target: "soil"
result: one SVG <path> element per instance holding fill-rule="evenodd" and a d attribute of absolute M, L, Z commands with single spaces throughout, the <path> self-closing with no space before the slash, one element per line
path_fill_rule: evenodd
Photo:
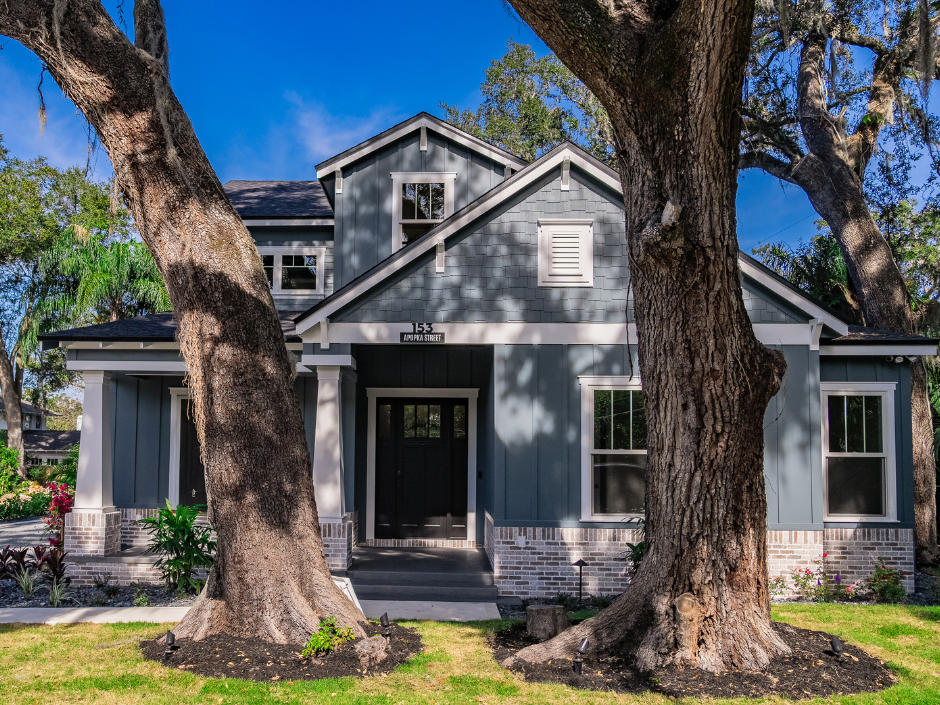
<path fill-rule="evenodd" d="M 61 607 L 132 607 L 140 595 L 145 594 L 149 601 L 145 606 L 168 606 L 181 607 L 190 605 L 197 599 L 195 595 L 177 593 L 168 589 L 163 585 L 144 585 L 110 586 L 106 588 L 110 595 L 95 587 L 85 587 L 71 588 L 72 596 L 62 602 Z M 46 583 L 41 583 L 32 595 L 26 597 L 13 580 L 0 580 L 0 608 L 17 607 L 49 607 L 48 590 Z"/>
<path fill-rule="evenodd" d="M 647 675 L 638 673 L 629 661 L 617 656 L 584 660 L 582 676 L 574 674 L 570 658 L 535 664 L 516 664 L 511 670 L 523 676 L 527 681 L 561 683 L 574 688 L 611 691 L 621 693 L 658 692 L 671 697 L 755 697 L 775 695 L 797 699 L 879 691 L 893 684 L 897 679 L 882 662 L 846 643 L 842 660 L 831 651 L 829 634 L 796 628 L 780 622 L 773 626 L 793 651 L 789 657 L 775 659 L 766 670 L 758 672 L 733 671 L 718 675 L 691 668 L 666 668 Z M 500 662 L 537 641 L 526 634 L 524 622 L 495 633 L 492 645 L 495 658 Z"/>
<path fill-rule="evenodd" d="M 355 646 L 358 639 L 345 643 L 332 652 L 307 659 L 301 658 L 302 645 L 283 645 L 219 634 L 197 641 L 186 639 L 177 640 L 175 650 L 168 656 L 165 645 L 153 639 L 140 642 L 144 657 L 167 666 L 209 677 L 228 677 L 259 681 L 282 682 L 331 678 L 384 675 L 422 650 L 420 635 L 414 630 L 391 623 L 387 656 L 382 662 L 370 665 L 367 672 L 363 672 Z M 363 626 L 368 636 L 378 635 L 383 630 L 378 624 L 368 623 Z"/>

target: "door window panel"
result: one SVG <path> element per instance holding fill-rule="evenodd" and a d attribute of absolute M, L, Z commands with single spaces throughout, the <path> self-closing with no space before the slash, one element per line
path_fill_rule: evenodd
<path fill-rule="evenodd" d="M 416 429 L 417 431 L 416 436 L 419 438 L 428 438 L 428 405 L 417 405 L 416 409 L 417 411 Z"/>
<path fill-rule="evenodd" d="M 415 405 L 404 405 L 404 438 L 415 438 Z"/>
<path fill-rule="evenodd" d="M 466 407 L 463 405 L 454 405 L 454 438 L 461 438 L 466 436 Z"/>
<path fill-rule="evenodd" d="M 434 438 L 441 438 L 441 407 L 438 405 L 429 405 L 429 437 Z"/>

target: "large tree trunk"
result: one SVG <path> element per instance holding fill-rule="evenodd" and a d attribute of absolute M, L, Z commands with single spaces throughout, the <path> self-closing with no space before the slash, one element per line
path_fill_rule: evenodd
<path fill-rule="evenodd" d="M 864 196 L 859 170 L 864 170 L 865 156 L 874 148 L 864 146 L 876 137 L 860 134 L 850 141 L 844 133 L 843 123 L 831 117 L 827 108 L 824 78 L 827 38 L 820 33 L 812 31 L 804 44 L 799 71 L 798 84 L 801 129 L 810 151 L 792 170 L 789 178 L 804 190 L 816 211 L 825 219 L 838 243 L 849 275 L 859 297 L 866 324 L 884 330 L 913 334 L 917 331 L 906 284 L 889 246 L 872 217 Z M 922 360 L 911 364 L 915 513 L 915 545 L 918 562 L 932 564 L 938 561 L 936 517 L 936 482 L 931 411 L 927 397 L 926 375 Z"/>
<path fill-rule="evenodd" d="M 7 426 L 7 447 L 13 449 L 18 453 L 17 464 L 17 472 L 23 479 L 27 479 L 23 430 L 22 397 L 20 386 L 17 382 L 10 357 L 6 351 L 6 346 L 0 329 L 0 392 L 2 396 L 5 412 L 5 418 Z"/>
<path fill-rule="evenodd" d="M 359 612 L 333 584 L 325 561 L 314 497 L 311 467 L 299 406 L 293 392 L 293 369 L 270 293 L 251 237 L 232 208 L 168 82 L 166 36 L 158 0 L 137 0 L 135 11 L 136 47 L 118 30 L 98 0 L 23 0 L 0 4 L 0 32 L 23 43 L 44 61 L 55 80 L 89 120 L 107 149 L 130 211 L 166 282 L 178 324 L 178 338 L 189 372 L 198 434 L 203 450 L 210 521 L 218 533 L 217 557 L 203 592 L 176 631 L 178 636 L 199 638 L 219 632 L 286 643 L 302 643 L 328 614 L 363 636 Z"/>
<path fill-rule="evenodd" d="M 735 203 L 741 91 L 753 12 L 752 0 L 708 0 L 656 6 L 656 15 L 643 3 L 612 5 L 594 0 L 511 0 L 519 13 L 605 105 L 617 135 L 642 374 L 648 425 L 646 507 L 649 552 L 627 590 L 610 608 L 547 642 L 524 649 L 516 657 L 523 662 L 570 656 L 581 637 L 589 638 L 591 653 L 633 653 L 644 671 L 668 664 L 692 664 L 717 673 L 729 668 L 759 669 L 787 649 L 771 627 L 766 556 L 766 501 L 763 472 L 763 417 L 768 402 L 778 390 L 786 367 L 782 356 L 757 342 L 743 304 L 737 259 Z"/>

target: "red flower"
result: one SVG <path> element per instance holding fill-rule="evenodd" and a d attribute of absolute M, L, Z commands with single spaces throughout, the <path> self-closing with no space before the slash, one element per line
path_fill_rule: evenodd
<path fill-rule="evenodd" d="M 824 559 L 825 558 L 829 555 L 828 554 L 824 552 L 822 555 Z"/>

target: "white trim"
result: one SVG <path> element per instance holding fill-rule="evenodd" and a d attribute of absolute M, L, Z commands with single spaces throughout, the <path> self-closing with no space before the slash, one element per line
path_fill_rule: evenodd
<path fill-rule="evenodd" d="M 912 345 L 898 344 L 871 345 L 847 344 L 837 345 L 820 345 L 820 355 L 857 356 L 929 356 L 937 354 L 937 344 L 916 344 Z"/>
<path fill-rule="evenodd" d="M 820 339 L 824 324 L 823 322 L 816 318 L 810 320 L 811 333 L 810 350 L 813 351 L 818 351 L 820 348 Z"/>
<path fill-rule="evenodd" d="M 435 267 L 436 273 L 445 273 L 445 242 L 438 242 L 436 248 Z"/>
<path fill-rule="evenodd" d="M 403 183 L 444 183 L 444 212 L 442 220 L 406 221 L 410 224 L 417 222 L 436 224 L 442 223 L 453 214 L 455 191 L 456 172 L 390 172 L 390 176 L 393 182 L 392 195 L 392 253 L 402 248 L 401 187 Z"/>
<path fill-rule="evenodd" d="M 341 168 L 336 168 L 334 172 L 335 174 L 335 194 L 343 194 L 343 177 Z"/>
<path fill-rule="evenodd" d="M 619 376 L 579 376 L 581 388 L 581 522 L 610 522 L 634 520 L 643 518 L 642 514 L 614 514 L 594 515 L 592 509 L 592 471 L 593 467 L 591 458 L 594 440 L 594 414 L 593 393 L 598 390 L 620 390 L 643 391 L 639 377 Z M 623 454 L 641 454 L 638 450 Z"/>
<path fill-rule="evenodd" d="M 487 195 L 482 196 L 459 216 L 441 224 L 435 237 L 427 239 L 408 248 L 405 253 L 387 264 L 344 293 L 337 296 L 326 305 L 312 314 L 296 322 L 296 330 L 300 334 L 373 287 L 404 268 L 448 236 L 474 221 L 484 212 L 521 192 L 544 175 L 559 168 L 565 158 L 570 159 L 571 163 L 591 175 L 603 184 L 619 192 L 621 188 L 619 180 L 613 171 L 602 167 L 593 160 L 568 147 L 564 146 L 515 175 Z"/>
<path fill-rule="evenodd" d="M 566 191 L 570 190 L 570 159 L 568 158 L 563 160 L 561 168 L 561 190 Z"/>
<path fill-rule="evenodd" d="M 109 348 L 113 350 L 131 350 L 138 351 L 142 349 L 155 350 L 174 350 L 178 351 L 180 347 L 178 342 L 171 342 L 167 341 L 159 342 L 135 341 L 122 341 L 109 344 Z M 81 340 L 77 341 L 62 341 L 61 347 L 68 349 L 99 349 L 98 342 Z M 302 349 L 303 342 L 287 342 L 286 346 L 288 350 L 297 351 Z"/>
<path fill-rule="evenodd" d="M 80 371 L 101 370 L 103 367 L 110 371 L 152 372 L 157 373 L 186 373 L 187 369 L 185 362 L 181 360 L 177 361 L 154 361 L 142 360 L 138 361 L 128 360 L 69 360 L 66 364 L 67 369 L 71 371 Z"/>
<path fill-rule="evenodd" d="M 168 499 L 174 508 L 179 505 L 179 497 L 181 438 L 181 426 L 182 422 L 181 407 L 182 399 L 191 399 L 191 390 L 187 387 L 171 387 L 169 391 L 171 395 L 170 424 L 169 470 L 168 477 Z"/>
<path fill-rule="evenodd" d="M 895 419 L 894 401 L 895 397 L 896 383 L 890 382 L 824 382 L 820 384 L 821 406 L 821 436 L 823 507 L 824 521 L 838 523 L 873 522 L 884 523 L 897 522 L 897 493 Z M 874 457 L 883 456 L 885 460 L 885 516 L 863 515 L 859 516 L 841 515 L 829 515 L 828 507 L 827 457 L 851 457 L 855 453 L 829 453 L 828 448 L 828 410 L 827 397 L 832 396 L 860 395 L 880 396 L 883 400 L 882 426 L 883 438 L 883 454 L 863 454 L 862 457 Z"/>
<path fill-rule="evenodd" d="M 309 226 L 335 226 L 334 218 L 259 218 L 243 217 L 242 222 L 247 227 L 286 227 Z"/>
<path fill-rule="evenodd" d="M 269 255 L 274 257 L 271 294 L 280 298 L 306 298 L 312 296 L 322 296 L 325 290 L 326 268 L 326 247 L 320 246 L 311 247 L 307 246 L 296 247 L 292 246 L 258 246 L 257 250 L 260 256 Z M 282 258 L 286 255 L 316 256 L 316 289 L 292 290 L 285 290 L 281 288 L 282 280 L 282 269 L 283 265 Z"/>
<path fill-rule="evenodd" d="M 420 129 L 419 146 L 419 151 L 426 152 L 428 147 L 427 134 L 427 127 L 423 124 Z"/>
<path fill-rule="evenodd" d="M 311 354 L 303 354 L 301 358 L 300 364 L 307 367 L 324 366 L 336 366 L 356 368 L 356 359 L 350 355 L 333 355 Z"/>
<path fill-rule="evenodd" d="M 594 259 L 594 242 L 593 219 L 539 218 L 537 222 L 537 283 L 539 287 L 593 287 Z M 555 266 L 553 237 L 560 236 L 570 238 L 573 234 L 578 240 L 578 273 L 557 271 Z M 562 248 L 570 248 L 570 243 L 562 243 Z"/>
<path fill-rule="evenodd" d="M 754 264 L 743 255 L 739 255 L 738 260 L 739 268 L 743 274 L 753 279 L 776 295 L 808 314 L 816 321 L 820 321 L 840 334 L 845 336 L 848 332 L 848 325 L 808 298 L 796 292 L 776 279 L 767 271 L 763 268 Z"/>
<path fill-rule="evenodd" d="M 367 440 L 366 521 L 366 540 L 370 541 L 375 539 L 375 478 L 376 464 L 375 460 L 376 448 L 376 399 L 380 397 L 393 397 L 464 398 L 468 399 L 468 489 L 467 540 L 480 544 L 477 532 L 476 508 L 477 466 L 477 405 L 479 392 L 479 388 L 367 388 L 368 410 Z"/>
<path fill-rule="evenodd" d="M 428 128 L 454 142 L 486 156 L 499 164 L 510 165 L 520 170 L 528 166 L 525 162 L 501 150 L 496 149 L 487 143 L 446 123 L 424 115 L 419 115 L 390 130 L 380 138 L 366 141 L 348 151 L 346 155 L 341 157 L 337 156 L 317 165 L 317 178 L 322 179 L 334 171 L 355 161 L 365 154 L 379 149 L 422 127 Z"/>

